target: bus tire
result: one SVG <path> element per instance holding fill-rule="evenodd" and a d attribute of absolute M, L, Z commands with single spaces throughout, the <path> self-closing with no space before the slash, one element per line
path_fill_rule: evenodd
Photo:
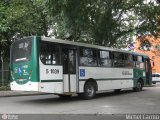
<path fill-rule="evenodd" d="M 84 93 L 81 93 L 80 96 L 81 97 L 84 99 L 88 100 L 94 98 L 96 94 L 96 84 L 93 82 L 87 82 L 84 87 Z"/>
<path fill-rule="evenodd" d="M 156 82 L 152 82 L 152 84 L 156 84 Z"/>
<path fill-rule="evenodd" d="M 138 80 L 137 82 L 137 86 L 132 89 L 136 92 L 142 91 L 143 87 L 143 83 L 142 80 Z"/>

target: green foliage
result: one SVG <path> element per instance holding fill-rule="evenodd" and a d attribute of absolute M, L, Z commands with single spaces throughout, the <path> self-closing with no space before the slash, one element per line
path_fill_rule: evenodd
<path fill-rule="evenodd" d="M 160 9 L 159 5 L 155 5 L 154 0 L 148 3 L 145 3 L 146 0 L 91 0 L 30 0 L 1 0 L 0 3 L 0 51 L 7 59 L 9 54 L 9 47 L 14 37 L 18 37 L 16 35 L 20 34 L 20 36 L 43 35 L 48 36 L 47 30 L 52 29 L 53 31 L 52 35 L 56 36 L 56 38 L 64 39 L 83 42 L 89 43 L 106 46 L 116 47 L 120 48 L 125 46 L 132 41 L 133 35 L 139 35 L 146 34 L 150 33 L 155 34 L 157 29 L 157 16 L 160 15 Z"/>
<path fill-rule="evenodd" d="M 45 6 L 43 2 L 43 0 L 31 1 L 33 0 L 1 0 L 0 3 L 0 45 L 0 53 L 2 53 L 5 57 L 9 58 L 9 47 L 12 41 L 11 40 L 16 37 L 17 33 L 21 35 L 22 36 L 41 35 L 47 35 L 47 32 L 49 24 L 49 20 L 47 19 L 47 15 L 45 11 Z"/>
<path fill-rule="evenodd" d="M 160 11 L 160 7 L 153 2 L 145 3 L 145 0 L 95 0 L 97 1 L 89 0 L 48 0 L 46 4 L 49 8 L 49 12 L 53 20 L 54 35 L 58 38 L 69 39 L 69 40 L 80 41 L 101 45 L 107 46 L 118 47 L 123 47 L 124 43 L 128 43 L 132 41 L 133 34 L 139 35 L 151 33 L 155 33 L 156 27 L 156 18 Z"/>

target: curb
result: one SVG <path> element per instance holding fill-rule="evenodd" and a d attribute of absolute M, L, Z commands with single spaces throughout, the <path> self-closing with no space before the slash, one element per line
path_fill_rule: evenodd
<path fill-rule="evenodd" d="M 21 94 L 17 93 L 17 94 L 13 92 L 14 93 L 7 94 L 3 93 L 2 95 L 0 91 L 0 98 L 3 97 L 14 97 L 27 96 L 40 95 L 47 95 L 52 93 L 19 93 Z"/>

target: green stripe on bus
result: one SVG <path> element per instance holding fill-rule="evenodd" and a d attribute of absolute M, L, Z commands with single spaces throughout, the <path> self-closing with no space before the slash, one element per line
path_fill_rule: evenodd
<path fill-rule="evenodd" d="M 132 79 L 133 81 L 133 78 L 103 78 L 101 79 L 95 79 L 93 80 L 99 81 L 112 80 L 131 80 Z M 79 81 L 86 81 L 86 79 L 79 79 Z"/>
<path fill-rule="evenodd" d="M 41 82 L 62 82 L 64 80 L 60 79 L 58 80 L 41 80 Z"/>

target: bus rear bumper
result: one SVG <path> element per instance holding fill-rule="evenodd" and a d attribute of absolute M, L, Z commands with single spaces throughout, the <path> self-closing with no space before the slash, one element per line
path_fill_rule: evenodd
<path fill-rule="evenodd" d="M 30 82 L 30 81 L 25 84 L 19 84 L 14 81 L 10 83 L 10 86 L 11 90 L 22 91 L 39 91 L 39 82 Z"/>

